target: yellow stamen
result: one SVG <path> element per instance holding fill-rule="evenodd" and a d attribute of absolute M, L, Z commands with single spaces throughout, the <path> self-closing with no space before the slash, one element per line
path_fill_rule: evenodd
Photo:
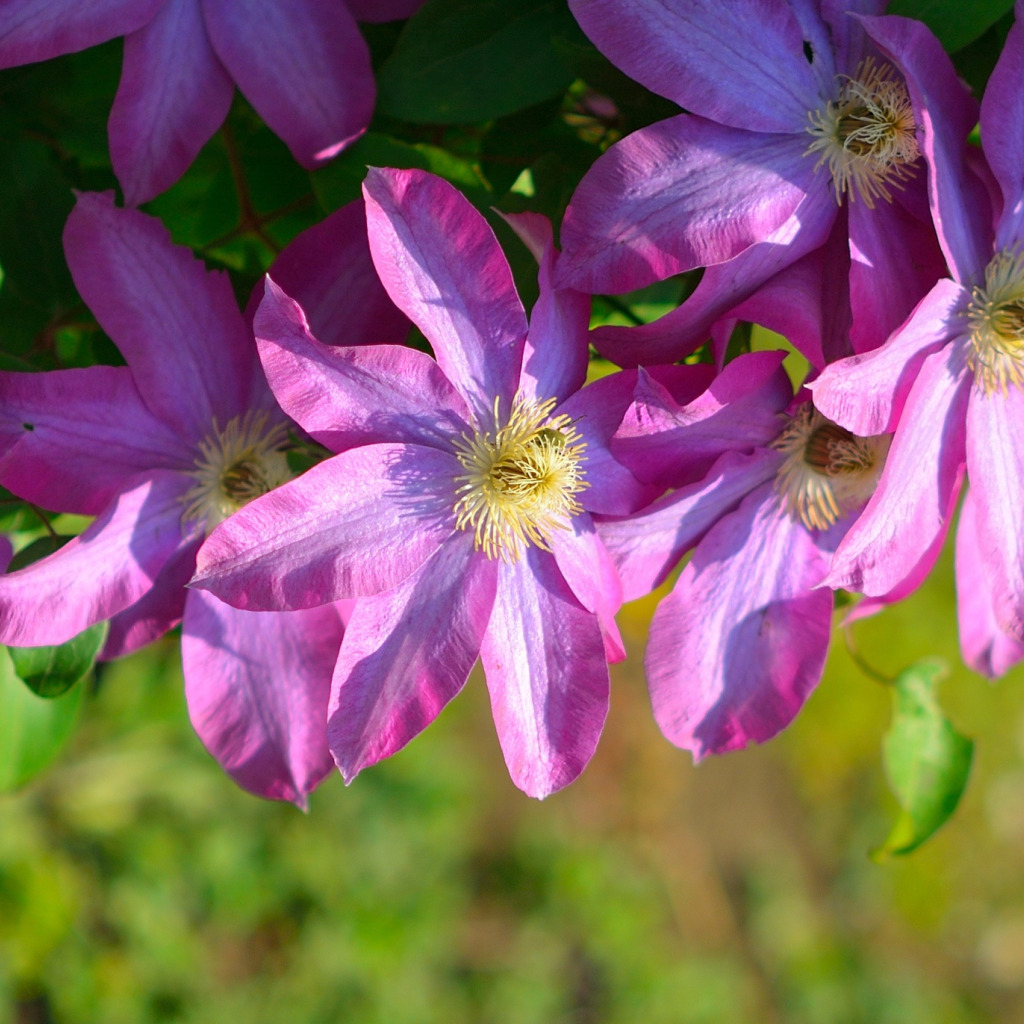
<path fill-rule="evenodd" d="M 971 351 L 968 356 L 968 362 L 978 385 L 987 396 L 997 392 L 1006 395 L 1011 385 L 1021 387 L 1024 383 L 1024 252 L 1002 251 L 986 266 L 984 287 L 974 286 L 967 314 L 970 330 Z"/>

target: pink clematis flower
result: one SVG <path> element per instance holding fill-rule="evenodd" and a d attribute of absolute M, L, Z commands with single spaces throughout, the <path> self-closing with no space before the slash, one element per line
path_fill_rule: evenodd
<path fill-rule="evenodd" d="M 680 104 L 689 112 L 641 129 L 610 148 L 587 173 L 569 204 L 563 228 L 562 283 L 588 291 L 624 292 L 699 266 L 708 267 L 694 294 L 675 311 L 648 326 L 600 328 L 593 337 L 598 349 L 623 366 L 675 361 L 705 342 L 714 323 L 730 316 L 760 322 L 787 336 L 815 366 L 880 345 L 944 270 L 929 216 L 914 111 L 904 78 L 876 44 L 891 19 L 864 16 L 884 11 L 884 0 L 638 0 L 570 0 L 582 29 L 615 64 L 654 91 Z M 954 77 L 935 118 L 970 119 L 971 98 Z M 930 53 L 942 47 L 920 26 L 921 45 Z"/>
<path fill-rule="evenodd" d="M 195 584 L 244 609 L 301 609 L 348 597 L 357 598 L 334 673 L 328 740 L 345 780 L 404 746 L 459 692 L 478 657 L 482 660 L 501 746 L 514 783 L 534 797 L 544 797 L 575 779 L 591 758 L 605 720 L 609 695 L 608 662 L 624 655 L 613 618 L 621 602 L 619 581 L 592 525 L 592 510 L 629 511 L 649 492 L 610 458 L 604 446 L 630 399 L 615 380 L 586 388 L 588 299 L 551 286 L 557 262 L 549 225 L 534 217 L 518 224 L 542 255 L 541 294 L 528 324 L 507 263 L 487 223 L 451 185 L 424 172 L 372 169 L 365 184 L 371 251 L 391 299 L 422 329 L 437 359 L 401 346 L 330 350 L 313 337 L 301 308 L 270 281 L 256 320 L 256 332 L 269 381 L 283 407 L 315 438 L 339 454 L 250 505 L 213 532 L 200 551 Z"/>
<path fill-rule="evenodd" d="M 188 250 L 174 246 L 160 222 L 135 211 L 118 209 L 109 195 L 81 194 L 63 236 L 67 259 L 78 290 L 126 359 L 127 365 L 0 375 L 0 484 L 41 507 L 97 517 L 82 534 L 48 557 L 0 578 L 0 642 L 19 647 L 61 643 L 98 621 L 111 620 L 105 659 L 132 652 L 182 621 L 186 691 L 192 720 L 203 742 L 241 785 L 261 795 L 300 802 L 332 766 L 324 732 L 330 675 L 343 630 L 338 608 L 332 606 L 278 615 L 248 615 L 184 586 L 194 570 L 196 552 L 207 531 L 248 500 L 291 477 L 284 450 L 290 422 L 275 403 L 260 369 L 255 344 L 235 303 L 227 276 L 207 272 Z M 281 277 L 290 278 L 317 253 L 343 283 L 371 274 L 359 206 L 343 209 L 279 258 Z M 375 278 L 373 288 L 349 299 L 383 311 L 382 323 L 395 324 L 397 316 Z M 337 308 L 337 296 L 320 289 L 318 307 Z"/>
<path fill-rule="evenodd" d="M 992 190 L 961 160 L 959 126 L 937 120 L 924 123 L 934 211 L 951 277 L 938 282 L 905 323 L 880 350 L 834 364 L 812 385 L 815 403 L 829 416 L 854 431 L 896 430 L 890 460 L 872 500 L 837 552 L 828 583 L 862 590 L 869 595 L 883 594 L 927 546 L 937 550 L 952 518 L 966 467 L 972 497 L 964 509 L 958 540 L 961 630 L 966 660 L 991 675 L 1016 659 L 1016 647 L 1024 641 L 1024 539 L 1018 519 L 1024 496 L 1024 315 L 1024 95 L 1019 88 L 1024 67 L 1024 29 L 1018 20 L 1011 31 L 981 105 L 982 148 L 996 183 Z M 899 26 L 884 43 L 902 67 L 924 110 L 941 83 L 934 64 L 921 58 L 912 27 Z M 991 623 L 1008 636 L 993 647 Z M 990 192 L 997 203 L 993 218 Z"/>
<path fill-rule="evenodd" d="M 176 0 L 6 0 L 0 6 L 0 68 L 12 67 L 87 48 L 117 36 L 125 36 L 123 73 L 109 121 L 111 159 L 128 203 L 135 206 L 156 196 L 177 181 L 227 116 L 236 84 L 270 128 L 285 141 L 296 160 L 310 170 L 331 158 L 365 131 L 373 110 L 375 89 L 368 51 L 355 19 L 378 21 L 409 16 L 422 0 Z"/>
<path fill-rule="evenodd" d="M 642 479 L 680 486 L 647 508 L 629 517 L 599 520 L 598 529 L 625 582 L 625 599 L 639 597 L 663 583 L 683 555 L 693 547 L 693 555 L 653 616 L 645 662 L 655 717 L 666 738 L 700 758 L 770 739 L 791 722 L 821 678 L 831 633 L 833 594 L 820 586 L 828 572 L 832 551 L 871 494 L 887 455 L 889 436 L 857 437 L 827 420 L 804 397 L 793 400 L 791 386 L 773 354 L 740 357 L 722 373 L 742 381 L 747 393 L 742 403 L 723 405 L 716 422 L 706 422 L 694 405 L 680 407 L 664 390 L 651 385 L 630 411 L 612 442 L 612 450 Z M 701 478 L 693 479 L 693 452 L 702 450 L 709 430 L 729 424 L 735 450 L 722 455 Z"/>

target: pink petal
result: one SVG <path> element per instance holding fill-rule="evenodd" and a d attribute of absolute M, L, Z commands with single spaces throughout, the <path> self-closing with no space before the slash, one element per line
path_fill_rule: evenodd
<path fill-rule="evenodd" d="M 375 88 L 368 49 L 347 7 L 338 0 L 291 0 L 285 5 L 276 0 L 202 0 L 206 24 L 214 49 L 236 83 L 269 127 L 285 141 L 297 161 L 309 170 L 330 159 L 365 131 L 373 112 Z"/>
<path fill-rule="evenodd" d="M 210 46 L 202 16 L 201 0 L 166 0 L 158 14 L 140 30 L 126 37 L 121 81 L 111 111 L 109 126 L 111 161 L 123 189 L 126 204 L 134 206 L 152 199 L 175 183 L 228 115 L 234 92 L 234 84 Z"/>
<path fill-rule="evenodd" d="M 145 408 L 127 367 L 95 367 L 34 373 L 0 373 L 0 444 L 10 449 L 0 460 L 0 483 L 22 498 L 49 510 L 92 515 L 99 514 L 131 478 L 148 469 L 190 467 L 195 454 Z"/>
<path fill-rule="evenodd" d="M 623 584 L 623 599 L 628 602 L 651 592 L 664 582 L 686 552 L 724 515 L 732 509 L 752 490 L 775 477 L 782 460 L 778 452 L 761 449 L 751 454 L 727 453 L 717 461 L 705 478 L 660 499 L 638 514 L 623 518 L 598 521 L 598 532 L 618 571 Z"/>
<path fill-rule="evenodd" d="M 215 418 L 222 427 L 248 408 L 257 361 L 255 347 L 239 313 L 227 274 L 208 272 L 189 250 L 173 245 L 168 232 L 159 221 L 140 212 L 115 208 L 109 194 L 82 193 L 69 218 L 64 233 L 65 252 L 77 289 L 125 357 L 142 398 L 155 416 L 181 435 L 184 442 L 199 440 L 208 434 Z"/>
<path fill-rule="evenodd" d="M 609 679 L 599 618 L 584 609 L 574 597 L 549 554 L 531 547 L 516 564 L 500 564 L 497 596 L 481 652 L 498 737 L 513 782 L 527 794 L 541 799 L 575 780 L 595 751 L 608 709 Z"/>
<path fill-rule="evenodd" d="M 837 550 L 826 584 L 831 587 L 860 591 L 870 596 L 883 596 L 895 590 L 906 577 L 912 575 L 920 559 L 947 527 L 958 497 L 965 459 L 965 420 L 971 383 L 962 345 L 956 343 L 928 356 L 908 397 L 875 493 Z"/>
<path fill-rule="evenodd" d="M 469 536 L 455 536 L 412 576 L 385 594 L 358 600 L 349 622 L 334 677 L 328 729 L 331 749 L 345 779 L 349 783 L 362 769 L 398 751 L 432 722 L 445 705 L 461 690 L 476 660 L 491 612 L 497 581 L 497 564 L 475 553 Z"/>
<path fill-rule="evenodd" d="M 370 443 L 395 441 L 422 444 L 450 451 L 452 442 L 466 432 L 470 411 L 432 358 L 415 350 L 389 344 L 348 348 L 324 346 L 311 334 L 302 309 L 267 277 L 264 298 L 253 321 L 260 353 L 268 381 L 281 407 L 317 440 L 335 452 Z"/>
<path fill-rule="evenodd" d="M 127 608 L 149 592 L 160 571 L 183 543 L 181 526 L 182 496 L 189 482 L 180 474 L 158 471 L 143 478 L 123 494 L 81 534 L 53 554 L 21 570 L 0 576 L 0 642 L 14 646 L 37 646 L 63 643 L 88 627 Z"/>
<path fill-rule="evenodd" d="M 416 445 L 380 444 L 353 449 L 320 463 L 300 477 L 250 503 L 214 529 L 199 553 L 193 585 L 206 589 L 236 607 L 249 610 L 287 610 L 311 607 L 347 598 L 368 596 L 392 589 L 415 572 L 454 530 L 454 480 L 462 468 L 453 455 Z"/>
<path fill-rule="evenodd" d="M 802 132 L 809 112 L 821 103 L 816 79 L 803 53 L 804 34 L 789 4 L 779 0 L 684 0 L 668 3 L 663 0 L 570 0 L 570 7 L 586 34 L 612 62 L 637 81 L 697 114 L 740 128 L 766 132 Z"/>
<path fill-rule="evenodd" d="M 793 214 L 815 181 L 814 161 L 804 157 L 807 137 L 730 128 L 692 115 L 681 115 L 640 129 L 610 148 L 585 175 L 567 209 L 562 229 L 561 283 L 588 292 L 625 292 L 695 267 L 721 263 L 768 239 Z"/>
<path fill-rule="evenodd" d="M 991 583 L 986 572 L 987 562 L 979 544 L 976 522 L 976 503 L 969 489 L 962 505 L 956 538 L 956 579 L 958 618 L 961 650 L 965 663 L 976 672 L 994 678 L 1002 675 L 1024 658 L 1024 644 L 1010 636 L 1000 627 L 992 597 Z"/>
<path fill-rule="evenodd" d="M 971 390 L 967 413 L 967 464 L 974 502 L 976 543 L 999 627 L 1024 642 L 1024 537 L 1021 530 L 1021 510 L 1024 506 L 1024 394 L 1012 384 L 1007 393 L 987 395 L 977 386 Z"/>
<path fill-rule="evenodd" d="M 299 611 L 275 613 L 238 611 L 201 592 L 192 592 L 187 600 L 182 636 L 182 661 L 190 719 L 203 744 L 239 785 L 257 795 L 305 805 L 307 796 L 333 767 L 326 736 L 327 709 L 331 675 L 344 629 L 335 605 Z"/>
<path fill-rule="evenodd" d="M 140 28 L 155 15 L 164 0 L 89 0 L 88 4 L 80 0 L 5 0 L 0 7 L 0 69 L 49 59 L 62 54 L 83 50 Z"/>
<path fill-rule="evenodd" d="M 433 347 L 439 365 L 477 415 L 489 422 L 496 396 L 509 404 L 518 385 L 527 322 L 507 263 L 495 237 L 481 215 L 450 184 L 425 172 L 371 168 L 364 185 L 370 246 L 376 268 L 391 298 L 419 327 Z"/>
<path fill-rule="evenodd" d="M 815 406 L 828 417 L 859 436 L 870 436 L 893 431 L 900 420 L 905 404 L 926 359 L 966 330 L 964 317 L 970 298 L 969 291 L 946 278 L 938 282 L 921 302 L 909 319 L 881 348 L 846 359 L 825 368 L 818 378 L 808 384 L 813 394 Z"/>
<path fill-rule="evenodd" d="M 695 760 L 770 739 L 790 723 L 821 678 L 831 631 L 832 593 L 815 588 L 827 570 L 827 560 L 805 528 L 784 512 L 767 484 L 747 498 L 737 511 L 717 524 L 699 544 L 671 594 L 661 602 L 652 621 L 646 663 L 655 718 L 669 741 L 693 752 Z"/>
<path fill-rule="evenodd" d="M 276 258 L 269 271 L 270 277 L 301 306 L 309 322 L 311 333 L 325 345 L 403 344 L 409 332 L 410 322 L 394 305 L 385 292 L 371 260 L 367 239 L 364 203 L 360 200 L 348 204 L 294 238 Z M 250 322 L 264 292 L 262 280 L 254 290 L 247 309 L 247 318 Z"/>

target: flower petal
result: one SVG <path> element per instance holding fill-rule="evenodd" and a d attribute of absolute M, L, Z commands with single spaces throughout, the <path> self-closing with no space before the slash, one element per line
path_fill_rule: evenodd
<path fill-rule="evenodd" d="M 637 81 L 693 112 L 736 127 L 767 132 L 803 132 L 809 111 L 821 104 L 817 83 L 803 52 L 804 34 L 789 4 L 779 0 L 570 0 L 570 7 L 586 34 L 612 62 Z"/>
<path fill-rule="evenodd" d="M 122 494 L 80 535 L 53 554 L 21 570 L 0 576 L 0 642 L 14 646 L 60 645 L 88 627 L 126 609 L 150 591 L 160 571 L 184 542 L 181 525 L 182 497 L 189 483 L 181 474 L 158 471 L 142 478 Z"/>
<path fill-rule="evenodd" d="M 609 695 L 609 677 L 599 619 L 579 604 L 548 553 L 531 547 L 516 564 L 500 563 L 497 596 L 481 652 L 498 737 L 513 782 L 528 795 L 543 798 L 573 781 L 588 763 L 595 749 L 607 714 Z"/>
<path fill-rule="evenodd" d="M 333 451 L 379 442 L 418 443 L 451 451 L 451 442 L 466 431 L 470 411 L 432 358 L 421 352 L 400 346 L 329 347 L 320 343 L 311 333 L 302 309 L 268 277 L 264 295 L 253 324 L 266 376 L 281 407 L 316 439 Z"/>
<path fill-rule="evenodd" d="M 462 468 L 453 455 L 416 445 L 376 444 L 347 451 L 313 467 L 302 476 L 249 503 L 215 529 L 199 552 L 194 583 L 238 608 L 253 610 L 286 610 L 310 607 L 352 597 L 368 596 L 390 590 L 413 574 L 454 530 L 454 480 Z"/>
<path fill-rule="evenodd" d="M 375 88 L 368 48 L 345 4 L 336 0 L 291 0 L 285 5 L 276 0 L 203 0 L 204 19 L 215 51 L 247 99 L 273 131 L 285 141 L 297 161 L 309 170 L 332 158 L 367 129 L 375 101 Z"/>
<path fill-rule="evenodd" d="M 249 407 L 255 373 L 259 372 L 255 346 L 239 313 L 227 274 L 208 272 L 189 250 L 174 245 L 160 221 L 136 211 L 116 208 L 109 194 L 81 193 L 64 232 L 65 251 L 77 289 L 124 356 L 142 397 L 154 415 L 182 435 L 183 441 L 199 440 L 208 434 L 215 418 L 222 426 Z"/>
<path fill-rule="evenodd" d="M 652 620 L 646 665 L 655 717 L 663 733 L 673 743 L 694 753 L 695 760 L 770 739 L 790 723 L 820 679 L 831 633 L 832 593 L 814 588 L 826 573 L 827 560 L 808 531 L 784 512 L 768 484 L 751 494 L 735 513 L 721 520 L 698 545 L 671 594 L 661 602 Z"/>
<path fill-rule="evenodd" d="M 362 770 L 399 750 L 431 723 L 444 706 L 460 691 L 476 661 L 491 612 L 497 581 L 497 564 L 474 552 L 470 536 L 459 535 L 446 542 L 424 566 L 393 590 L 356 602 L 337 664 L 331 698 L 328 731 L 331 750 L 347 783 Z"/>
<path fill-rule="evenodd" d="M 360 21 L 367 22 L 383 22 L 408 18 L 423 5 L 424 0 L 344 0 L 355 18 Z"/>
<path fill-rule="evenodd" d="M 962 345 L 956 344 L 927 356 L 907 399 L 876 491 L 838 548 L 826 583 L 830 587 L 860 591 L 870 596 L 883 596 L 895 590 L 906 577 L 911 576 L 923 555 L 947 527 L 958 497 L 965 463 L 965 421 L 971 384 Z"/>
<path fill-rule="evenodd" d="M 364 182 L 370 247 L 378 273 L 393 301 L 415 322 L 431 344 L 440 367 L 464 397 L 475 414 L 490 422 L 496 396 L 509 403 L 518 387 L 527 322 L 506 260 L 488 223 L 452 185 L 423 171 L 372 168 Z"/>
<path fill-rule="evenodd" d="M 900 420 L 905 404 L 926 359 L 940 348 L 963 334 L 965 328 L 964 315 L 971 297 L 963 287 L 948 279 L 938 281 L 907 321 L 881 348 L 842 360 L 825 368 L 819 377 L 807 385 L 812 392 L 815 406 L 828 417 L 859 436 L 865 437 L 893 431 Z"/>
<path fill-rule="evenodd" d="M 180 468 L 190 466 L 194 454 L 143 404 L 127 367 L 94 367 L 33 373 L 0 373 L 0 445 L 11 448 L 0 459 L 0 483 L 22 498 L 49 510 L 91 515 L 99 514 L 132 477 L 152 468 Z"/>
<path fill-rule="evenodd" d="M 129 205 L 134 206 L 154 198 L 177 181 L 228 115 L 235 86 L 209 43 L 202 15 L 201 0 L 166 0 L 159 12 L 145 26 L 125 38 L 123 73 L 110 115 L 109 128 L 111 160 Z"/>
<path fill-rule="evenodd" d="M 608 149 L 584 176 L 567 209 L 562 229 L 563 256 L 560 265 L 560 283 L 588 292 L 632 290 L 689 269 L 725 262 L 776 232 L 796 210 L 815 180 L 814 160 L 805 159 L 806 137 L 733 129 L 685 113 L 642 128 Z"/>
<path fill-rule="evenodd" d="M 0 7 L 0 69 L 46 60 L 62 54 L 83 50 L 113 38 L 132 32 L 143 25 L 155 15 L 163 0 L 91 0 L 87 3 L 77 0 L 6 0 Z"/>
<path fill-rule="evenodd" d="M 325 345 L 403 344 L 411 324 L 388 297 L 373 266 L 367 241 L 365 207 L 361 199 L 344 206 L 294 238 L 276 258 L 269 271 L 270 277 L 300 305 L 308 320 L 311 333 Z M 254 289 L 246 311 L 249 323 L 265 292 L 262 280 Z"/>

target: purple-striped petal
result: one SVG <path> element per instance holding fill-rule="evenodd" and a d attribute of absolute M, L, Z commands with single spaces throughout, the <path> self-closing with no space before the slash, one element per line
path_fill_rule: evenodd
<path fill-rule="evenodd" d="M 369 52 L 352 15 L 340 0 L 290 0 L 286 5 L 277 0 L 202 0 L 206 24 L 214 49 L 236 84 L 270 128 L 286 143 L 297 161 L 309 170 L 330 159 L 366 131 L 375 103 L 375 87 Z"/>
<path fill-rule="evenodd" d="M 506 402 L 505 414 L 518 385 L 528 324 L 506 260 L 491 229 L 468 201 L 450 184 L 425 172 L 372 168 L 364 182 L 371 253 L 379 275 L 393 301 L 416 323 L 432 346 L 439 365 L 476 414 L 489 423 L 496 396 Z"/>
<path fill-rule="evenodd" d="M 699 544 L 670 595 L 661 602 L 653 618 L 645 661 L 655 717 L 663 733 L 673 743 L 692 752 L 697 760 L 770 739 L 790 723 L 821 678 L 831 631 L 832 593 L 814 588 L 826 573 L 827 560 L 808 531 L 785 512 L 767 484 L 749 496 L 736 512 L 720 521 Z"/>
<path fill-rule="evenodd" d="M 0 642 L 14 646 L 37 646 L 63 643 L 95 623 L 105 620 L 135 603 L 152 588 L 160 571 L 184 542 L 181 528 L 182 498 L 189 481 L 178 473 L 154 472 L 124 492 L 80 535 L 53 554 L 21 570 L 0 576 Z"/>
<path fill-rule="evenodd" d="M 307 796 L 333 767 L 326 736 L 327 712 L 331 676 L 344 628 L 335 606 L 280 613 L 239 611 L 198 590 L 188 595 L 182 632 L 182 661 L 189 714 L 195 730 L 208 750 L 240 786 L 262 797 L 290 801 L 303 808 Z"/>
<path fill-rule="evenodd" d="M 302 476 L 249 503 L 215 529 L 199 552 L 194 583 L 233 605 L 246 610 L 287 610 L 311 607 L 353 597 L 373 595 L 391 589 L 413 574 L 454 530 L 454 481 L 462 468 L 453 455 L 416 445 L 378 444 L 347 451 L 313 467 Z"/>
<path fill-rule="evenodd" d="M 335 672 L 330 705 L 328 734 L 332 753 L 347 783 L 362 770 L 399 750 L 427 726 L 463 686 L 476 661 L 491 612 L 497 583 L 497 563 L 475 554 L 470 536 L 460 534 L 445 544 L 413 576 L 386 593 L 358 601 L 350 618 Z"/>
<path fill-rule="evenodd" d="M 497 594 L 481 653 L 498 737 L 513 782 L 527 794 L 541 799 L 574 781 L 592 757 L 608 712 L 609 678 L 599 618 L 581 606 L 559 572 L 551 555 L 531 546 L 520 560 L 512 564 L 500 563 Z"/>
<path fill-rule="evenodd" d="M 267 277 L 264 297 L 253 322 L 261 359 L 271 388 L 282 408 L 317 440 L 335 452 L 376 442 L 398 442 L 422 444 L 451 451 L 451 442 L 466 432 L 470 411 L 433 359 L 417 350 L 391 345 L 378 345 L 349 348 L 324 346 L 311 334 L 302 308 Z"/>

